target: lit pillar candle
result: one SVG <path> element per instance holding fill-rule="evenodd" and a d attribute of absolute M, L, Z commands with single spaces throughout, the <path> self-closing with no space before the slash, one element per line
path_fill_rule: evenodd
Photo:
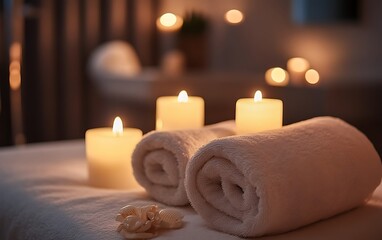
<path fill-rule="evenodd" d="M 200 97 L 192 96 L 188 96 L 186 91 L 182 90 L 178 96 L 163 96 L 158 98 L 156 102 L 156 130 L 173 130 L 191 128 L 198 128 L 204 126 L 204 100 Z"/>
<path fill-rule="evenodd" d="M 237 130 L 239 134 L 252 133 L 267 130 L 274 129 L 282 127 L 283 108 L 283 104 L 281 100 L 277 99 L 263 99 L 262 96 L 261 91 L 256 91 L 254 98 L 247 98 L 239 99 L 236 104 L 236 124 Z"/>
<path fill-rule="evenodd" d="M 128 189 L 136 188 L 139 186 L 134 177 L 132 172 L 131 161 L 131 155 L 136 145 L 142 139 L 142 131 L 134 128 L 123 128 L 121 118 L 117 117 L 114 121 L 113 128 L 99 128 L 87 130 L 85 135 L 86 153 L 88 164 L 88 172 L 89 182 L 92 186 L 105 188 Z"/>

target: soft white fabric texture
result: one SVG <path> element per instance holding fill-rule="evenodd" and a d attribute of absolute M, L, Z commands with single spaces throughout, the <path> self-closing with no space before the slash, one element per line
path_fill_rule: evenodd
<path fill-rule="evenodd" d="M 279 129 L 251 135 L 234 136 L 215 140 L 200 149 L 190 161 L 187 167 L 185 185 L 190 202 L 196 211 L 215 229 L 239 236 L 259 236 L 286 232 L 351 209 L 362 204 L 366 199 L 380 183 L 382 172 L 380 158 L 372 144 L 360 131 L 341 120 L 329 117 L 319 117 L 290 125 Z"/>
<path fill-rule="evenodd" d="M 123 239 L 116 230 L 119 223 L 114 220 L 116 214 L 121 207 L 129 204 L 139 206 L 157 204 L 161 207 L 167 207 L 154 201 L 142 190 L 127 191 L 95 188 L 87 184 L 87 169 L 84 140 L 36 144 L 31 144 L 21 147 L 14 147 L 0 148 L 0 240 L 7 240 L 52 240 L 66 240 L 70 239 L 81 240 L 119 240 Z M 259 240 L 360 240 L 380 240 L 382 235 L 382 185 L 380 185 L 366 205 L 323 221 L 283 234 L 255 239 Z M 210 229 L 206 226 L 204 221 L 190 206 L 175 208 L 185 215 L 184 220 L 185 224 L 182 228 L 175 230 L 162 231 L 154 240 L 193 240 L 197 239 L 220 240 L 237 240 L 242 238 Z"/>
<path fill-rule="evenodd" d="M 185 171 L 187 163 L 194 153 L 203 145 L 214 139 L 235 134 L 235 125 L 234 121 L 227 121 L 196 129 L 179 130 L 175 131 L 153 131 L 145 135 L 135 148 L 132 157 L 132 164 L 134 175 L 138 183 L 145 188 L 148 193 L 155 199 L 169 205 L 177 206 L 189 204 L 184 185 Z"/>

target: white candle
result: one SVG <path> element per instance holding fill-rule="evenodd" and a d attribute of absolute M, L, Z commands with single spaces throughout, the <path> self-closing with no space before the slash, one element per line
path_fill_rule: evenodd
<path fill-rule="evenodd" d="M 131 160 L 131 155 L 136 145 L 142 139 L 142 131 L 134 128 L 124 128 L 121 120 L 118 116 L 114 121 L 113 128 L 99 128 L 86 131 L 85 139 L 86 147 L 86 153 L 88 164 L 88 172 L 89 182 L 92 186 L 106 188 L 129 189 L 140 187 L 139 186 L 132 173 Z"/>
<path fill-rule="evenodd" d="M 262 96 L 261 91 L 256 91 L 254 98 L 247 98 L 239 99 L 236 104 L 236 124 L 237 130 L 239 134 L 252 133 L 267 130 L 274 129 L 282 127 L 283 108 L 283 104 L 281 100 L 277 99 L 263 99 Z"/>
<path fill-rule="evenodd" d="M 174 130 L 190 128 L 198 128 L 204 126 L 204 100 L 200 97 L 192 96 L 188 96 L 186 91 L 182 90 L 178 96 L 163 96 L 158 98 L 156 102 L 156 130 Z"/>

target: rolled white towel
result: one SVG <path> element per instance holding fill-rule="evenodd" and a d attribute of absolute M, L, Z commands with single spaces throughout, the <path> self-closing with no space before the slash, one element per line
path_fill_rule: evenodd
<path fill-rule="evenodd" d="M 190 161 L 187 167 L 185 184 L 187 193 L 192 206 L 213 228 L 231 234 L 248 237 L 285 232 L 324 219 L 353 208 L 363 203 L 380 183 L 382 171 L 380 157 L 369 140 L 360 131 L 341 120 L 330 117 L 319 117 L 287 126 L 283 128 L 251 135 L 235 136 L 214 140 L 200 149 Z"/>
<path fill-rule="evenodd" d="M 134 175 L 138 183 L 145 188 L 150 195 L 157 200 L 169 205 L 184 205 L 189 204 L 184 185 L 185 171 L 187 163 L 194 153 L 203 145 L 214 139 L 235 134 L 235 125 L 234 120 L 220 123 L 207 126 L 202 128 L 172 131 L 154 131 L 146 134 L 136 147 L 132 156 L 132 164 Z"/>

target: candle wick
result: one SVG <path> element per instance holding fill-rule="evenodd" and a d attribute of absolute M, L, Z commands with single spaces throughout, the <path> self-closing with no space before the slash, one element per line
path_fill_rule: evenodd
<path fill-rule="evenodd" d="M 113 132 L 115 136 L 122 136 L 123 135 L 123 131 L 115 131 L 117 132 Z"/>

